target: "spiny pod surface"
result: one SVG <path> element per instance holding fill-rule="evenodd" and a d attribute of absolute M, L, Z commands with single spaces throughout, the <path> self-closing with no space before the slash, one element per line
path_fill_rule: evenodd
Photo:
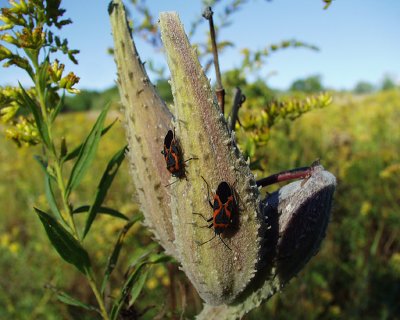
<path fill-rule="evenodd" d="M 260 195 L 253 176 L 245 160 L 236 146 L 235 140 L 220 109 L 207 79 L 199 63 L 196 53 L 192 48 L 176 13 L 161 13 L 160 18 L 160 29 L 170 71 L 176 121 L 176 133 L 181 145 L 185 158 L 197 157 L 186 166 L 187 178 L 171 185 L 171 205 L 176 247 L 184 270 L 206 303 L 215 304 L 229 303 L 242 291 L 253 277 L 259 257 L 260 241 L 259 234 L 264 220 L 260 218 Z M 207 182 L 210 186 L 211 200 L 221 182 L 225 182 L 231 187 L 238 205 L 234 213 L 236 222 L 220 234 L 224 243 L 217 237 L 204 245 L 200 245 L 214 236 L 213 228 L 203 228 L 208 224 L 198 213 L 207 218 L 212 217 L 213 211 L 209 204 Z"/>

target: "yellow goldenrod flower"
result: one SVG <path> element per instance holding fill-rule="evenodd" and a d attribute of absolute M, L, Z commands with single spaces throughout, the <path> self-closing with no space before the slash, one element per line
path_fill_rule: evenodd
<path fill-rule="evenodd" d="M 9 34 L 5 33 L 7 34 L 4 34 L 0 36 L 0 40 L 2 40 L 11 44 L 13 44 L 19 46 L 18 41 L 17 39 L 13 37 Z M 4 26 L 2 26 L 1 28 L 0 26 L 0 31 L 2 31 Z"/>
<path fill-rule="evenodd" d="M 10 238 L 9 234 L 5 233 L 0 236 L 0 246 L 5 247 L 7 247 L 8 246 L 10 242 Z"/>
<path fill-rule="evenodd" d="M 19 108 L 15 101 L 13 103 L 8 106 L 0 109 L 0 118 L 3 123 L 7 123 L 8 122 L 14 117 L 17 112 Z"/>
<path fill-rule="evenodd" d="M 3 31 L 11 29 L 13 26 L 12 24 L 6 24 L 1 26 L 0 27 L 0 31 Z"/>
<path fill-rule="evenodd" d="M 169 286 L 170 284 L 170 278 L 168 276 L 164 276 L 161 280 L 161 283 L 165 286 Z"/>
<path fill-rule="evenodd" d="M 148 279 L 146 283 L 146 287 L 151 290 L 155 289 L 158 285 L 158 281 L 155 277 L 151 277 L 153 278 Z"/>
<path fill-rule="evenodd" d="M 60 81 L 61 77 L 64 70 L 65 66 L 64 64 L 59 64 L 59 60 L 58 62 L 57 58 L 49 68 L 49 72 L 51 79 L 55 82 L 56 82 Z"/>
<path fill-rule="evenodd" d="M 7 48 L 1 45 L 0 46 L 0 61 L 5 60 L 3 59 L 9 58 L 13 56 L 12 52 Z"/>
<path fill-rule="evenodd" d="M 381 179 L 388 179 L 392 177 L 395 175 L 400 173 L 400 163 L 396 163 L 390 165 L 383 170 L 381 171 L 379 175 Z"/>
<path fill-rule="evenodd" d="M 367 201 L 364 201 L 362 204 L 360 211 L 361 215 L 364 216 L 368 215 L 370 212 L 372 208 L 372 206 L 371 202 Z"/>
<path fill-rule="evenodd" d="M 155 271 L 155 273 L 156 277 L 160 278 L 164 276 L 166 272 L 165 273 L 165 269 L 164 267 L 160 265 L 160 266 L 157 267 Z"/>
<path fill-rule="evenodd" d="M 17 242 L 12 242 L 9 246 L 8 248 L 11 253 L 16 254 L 19 252 L 20 246 Z"/>
<path fill-rule="evenodd" d="M 68 92 L 76 94 L 80 92 L 78 89 L 72 88 L 73 86 L 79 82 L 80 78 L 76 76 L 73 72 L 70 72 L 69 74 L 61 79 L 59 83 L 60 88 L 63 88 L 67 90 Z"/>
<path fill-rule="evenodd" d="M 32 121 L 22 117 L 19 117 L 17 121 L 11 126 L 5 130 L 6 138 L 12 140 L 19 146 L 26 145 L 24 146 L 34 145 L 40 142 L 39 137 L 36 126 L 34 125 Z"/>

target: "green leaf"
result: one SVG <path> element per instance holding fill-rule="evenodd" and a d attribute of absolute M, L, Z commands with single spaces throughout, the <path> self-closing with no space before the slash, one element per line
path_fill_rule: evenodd
<path fill-rule="evenodd" d="M 133 283 L 133 284 L 132 288 L 130 292 L 129 299 L 128 307 L 130 307 L 134 304 L 136 300 L 139 296 L 142 290 L 147 279 L 148 273 L 149 273 L 149 269 L 147 269 L 142 272 L 141 273 L 139 277 L 137 277 Z"/>
<path fill-rule="evenodd" d="M 100 214 L 109 215 L 118 218 L 128 221 L 129 221 L 129 218 L 127 216 L 120 212 L 111 208 L 101 206 L 101 207 L 98 208 L 98 212 L 96 213 Z M 84 205 L 73 210 L 72 214 L 77 214 L 87 212 L 89 211 L 90 207 L 89 205 Z"/>
<path fill-rule="evenodd" d="M 143 268 L 146 266 L 147 262 L 141 262 L 129 276 L 124 285 L 119 298 L 115 301 L 111 310 L 111 314 L 110 319 L 114 320 L 118 319 L 118 317 L 125 301 L 132 288 L 135 283 L 136 282 L 140 280 L 141 275 L 143 275 Z"/>
<path fill-rule="evenodd" d="M 80 144 L 82 145 L 77 146 L 74 150 L 69 153 L 62 159 L 64 163 L 65 162 L 71 160 L 75 158 L 79 155 L 84 144 Z M 102 136 L 107 133 L 116 122 L 118 119 L 117 117 L 112 123 L 102 130 L 101 135 Z"/>
<path fill-rule="evenodd" d="M 45 192 L 46 198 L 51 210 L 56 218 L 60 221 L 61 221 L 62 223 L 63 219 L 59 210 L 57 204 L 51 184 L 51 181 L 56 179 L 54 177 L 50 175 L 47 169 L 47 163 L 42 159 L 38 156 L 34 156 L 35 160 L 39 163 L 45 175 Z"/>
<path fill-rule="evenodd" d="M 67 262 L 74 265 L 75 267 L 83 273 L 86 274 L 91 267 L 90 259 L 88 254 L 78 241 L 54 218 L 50 215 L 40 210 L 41 209 L 34 208 L 40 219 L 44 227 L 49 239 L 56 250 L 63 259 Z"/>
<path fill-rule="evenodd" d="M 73 167 L 67 184 L 65 197 L 67 198 L 72 190 L 77 187 L 87 171 L 91 164 L 94 158 L 98 146 L 102 131 L 104 122 L 110 105 L 108 105 L 100 114 L 93 127 L 91 131 L 87 137 L 81 148 L 77 159 Z"/>
<path fill-rule="evenodd" d="M 52 111 L 50 117 L 51 122 L 55 122 L 54 121 L 59 113 L 62 109 L 64 105 L 65 95 L 65 90 L 63 90 L 63 93 L 59 101 L 56 106 Z"/>
<path fill-rule="evenodd" d="M 42 140 L 46 146 L 50 148 L 51 145 L 50 142 L 47 125 L 46 124 L 44 120 L 39 107 L 29 96 L 25 90 L 19 82 L 19 86 L 22 91 L 22 97 L 25 103 L 34 116 L 35 122 Z"/>
<path fill-rule="evenodd" d="M 163 253 L 157 253 L 159 254 L 155 254 L 151 256 L 150 255 L 149 262 L 147 263 L 155 264 L 159 263 L 163 263 L 172 262 L 173 260 L 173 258 Z"/>
<path fill-rule="evenodd" d="M 145 259 L 146 258 L 151 254 L 152 254 L 155 249 L 158 248 L 159 245 L 157 243 L 153 242 L 144 247 L 145 248 L 140 247 L 136 248 L 136 250 L 130 255 L 129 266 L 134 266 Z"/>
<path fill-rule="evenodd" d="M 137 215 L 134 219 L 128 222 L 120 232 L 117 241 L 111 254 L 108 259 L 108 260 L 101 287 L 101 293 L 103 294 L 107 283 L 109 278 L 117 263 L 119 256 L 123 243 L 126 234 L 133 225 L 134 224 L 142 218 L 142 216 L 141 215 Z"/>
<path fill-rule="evenodd" d="M 141 281 L 143 281 L 142 277 L 147 276 L 145 267 L 150 264 L 163 263 L 168 262 L 173 259 L 162 253 L 161 254 L 157 254 L 152 257 L 149 261 L 145 261 L 138 264 L 133 272 L 129 276 L 126 280 L 123 286 L 120 297 L 115 301 L 113 306 L 111 310 L 111 320 L 116 320 L 117 319 L 125 301 L 128 295 L 132 292 L 134 285 L 138 286 L 135 290 L 135 295 L 139 295 L 142 288 L 139 287 Z"/>
<path fill-rule="evenodd" d="M 39 85 L 39 89 L 41 89 L 45 91 L 47 88 L 47 81 L 49 77 L 48 69 L 49 67 L 48 55 L 40 66 L 37 75 L 38 75 Z"/>
<path fill-rule="evenodd" d="M 50 175 L 50 174 L 47 169 L 48 168 L 48 164 L 42 157 L 38 155 L 33 155 L 34 159 L 37 161 L 44 173 L 50 177 L 54 181 L 56 180 L 54 176 Z"/>
<path fill-rule="evenodd" d="M 83 234 L 83 239 L 87 235 L 100 207 L 104 200 L 115 176 L 121 164 L 125 157 L 126 149 L 127 151 L 127 146 L 125 146 L 115 154 L 109 162 L 104 172 L 100 182 L 97 188 L 97 192 L 95 196 L 95 199 L 89 210 L 88 216 L 86 221 L 85 228 Z"/>
<path fill-rule="evenodd" d="M 50 208 L 53 213 L 57 218 L 59 221 L 63 221 L 63 219 L 57 205 L 55 198 L 54 193 L 52 189 L 50 177 L 48 174 L 45 177 L 45 192 L 48 203 Z"/>
<path fill-rule="evenodd" d="M 101 312 L 95 307 L 84 303 L 71 296 L 64 292 L 60 291 L 58 291 L 57 294 L 57 299 L 62 302 L 68 305 L 79 307 L 87 310 L 94 311 L 95 311 L 99 313 Z"/>

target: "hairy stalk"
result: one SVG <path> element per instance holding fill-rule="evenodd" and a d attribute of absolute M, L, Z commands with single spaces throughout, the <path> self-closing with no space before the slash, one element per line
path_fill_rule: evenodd
<path fill-rule="evenodd" d="M 231 132 L 218 104 L 209 82 L 199 62 L 196 52 L 190 44 L 177 14 L 173 12 L 162 12 L 160 16 L 160 28 L 171 76 L 172 92 L 174 96 L 175 115 L 177 119 L 176 131 L 185 154 L 199 158 L 187 166 L 187 180 L 183 180 L 171 186 L 173 193 L 171 200 L 173 223 L 177 247 L 181 254 L 181 261 L 183 268 L 203 299 L 212 305 L 231 302 L 246 286 L 254 275 L 260 243 L 258 233 L 264 227 L 259 210 L 259 192 L 252 174 L 243 156 L 237 148 L 235 139 Z M 215 245 L 210 249 L 211 244 L 201 246 L 196 243 L 203 243 L 213 236 L 212 232 L 196 227 L 202 222 L 195 218 L 192 212 L 199 212 L 208 217 L 213 214 L 206 199 L 207 189 L 204 180 L 200 177 L 204 177 L 214 191 L 223 180 L 234 187 L 237 198 L 241 200 L 240 214 L 237 228 L 226 234 L 224 241 L 233 251 L 228 250 L 224 245 Z M 190 227 L 181 221 L 193 223 Z"/>
<path fill-rule="evenodd" d="M 213 56 L 215 70 L 216 76 L 216 88 L 215 90 L 219 105 L 223 114 L 225 110 L 225 91 L 222 84 L 221 74 L 220 70 L 218 54 L 218 49 L 216 40 L 216 36 L 214 24 L 213 19 L 213 12 L 211 7 L 207 7 L 203 13 L 203 17 L 209 21 L 210 36 L 211 40 Z"/>
<path fill-rule="evenodd" d="M 128 160 L 130 164 L 130 172 L 138 194 L 138 198 L 145 217 L 145 221 L 167 253 L 177 258 L 178 256 L 174 242 L 175 238 L 172 223 L 171 211 L 168 205 L 170 201 L 170 189 L 163 187 L 172 181 L 170 173 L 166 169 L 165 161 L 161 154 L 164 138 L 168 131 L 174 127 L 173 116 L 154 88 L 148 77 L 131 36 L 131 31 L 128 24 L 124 7 L 121 0 L 115 0 L 110 3 L 109 10 L 110 18 L 114 41 L 114 55 L 118 71 L 118 86 L 125 115 L 126 132 L 129 146 Z"/>

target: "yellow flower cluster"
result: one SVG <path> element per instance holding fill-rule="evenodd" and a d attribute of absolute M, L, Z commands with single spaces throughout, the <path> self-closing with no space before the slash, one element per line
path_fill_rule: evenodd
<path fill-rule="evenodd" d="M 22 108 L 23 104 L 21 96 L 21 89 L 10 87 L 0 88 L 0 122 L 7 125 L 5 129 L 6 137 L 16 142 L 18 146 L 27 145 L 36 145 L 39 141 L 38 130 L 33 120 L 25 116 L 21 115 L 20 109 Z"/>
<path fill-rule="evenodd" d="M 20 116 L 17 121 L 14 122 L 13 126 L 12 126 L 5 130 L 7 138 L 12 140 L 17 143 L 18 146 L 25 146 L 34 145 L 40 142 L 37 128 L 32 120 Z"/>
<path fill-rule="evenodd" d="M 400 175 L 400 163 L 395 163 L 388 166 L 383 170 L 379 173 L 381 179 L 388 179 L 392 177 L 398 179 L 398 178 Z"/>
<path fill-rule="evenodd" d="M 238 133 L 238 140 L 241 147 L 245 154 L 251 158 L 255 156 L 256 150 L 260 147 L 265 146 L 270 137 L 271 128 L 282 119 L 288 119 L 293 121 L 309 111 L 326 107 L 331 103 L 332 99 L 330 94 L 322 93 L 321 94 L 304 98 L 297 98 L 285 99 L 281 101 L 272 101 L 261 107 L 258 101 L 247 101 L 246 104 L 250 106 L 238 116 L 243 127 L 237 125 L 236 129 Z"/>
<path fill-rule="evenodd" d="M 166 268 L 162 265 L 158 265 L 155 269 L 153 275 L 148 279 L 146 283 L 146 287 L 150 290 L 156 289 L 160 284 L 164 286 L 169 286 L 170 282 L 170 280 L 166 272 Z"/>
<path fill-rule="evenodd" d="M 0 248 L 6 249 L 7 250 L 11 253 L 15 255 L 17 255 L 19 252 L 21 248 L 19 243 L 15 241 L 12 240 L 12 238 L 9 233 L 5 233 L 1 235 L 0 236 Z"/>

